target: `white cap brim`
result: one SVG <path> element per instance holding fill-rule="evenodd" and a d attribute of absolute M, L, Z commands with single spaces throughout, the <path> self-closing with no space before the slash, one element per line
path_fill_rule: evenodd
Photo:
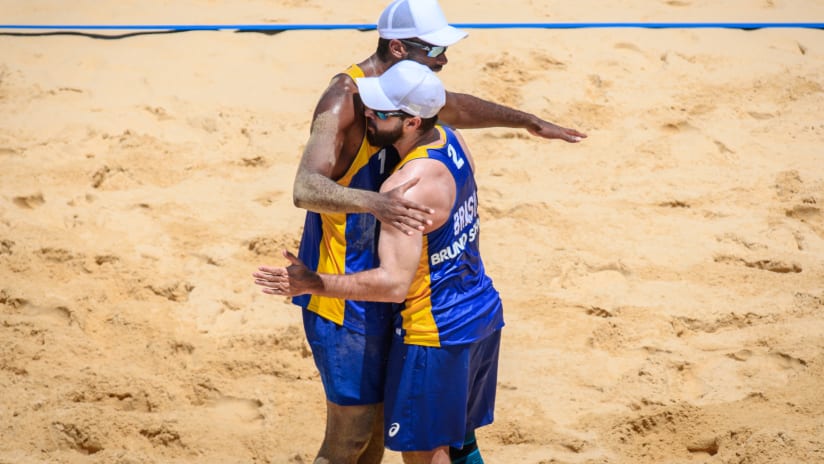
<path fill-rule="evenodd" d="M 451 46 L 467 36 L 468 34 L 461 30 L 451 26 L 447 26 L 436 31 L 418 36 L 422 40 L 433 45 L 440 46 Z"/>

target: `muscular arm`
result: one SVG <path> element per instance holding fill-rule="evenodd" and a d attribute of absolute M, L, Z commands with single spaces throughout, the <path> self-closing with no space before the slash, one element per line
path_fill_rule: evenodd
<path fill-rule="evenodd" d="M 512 108 L 475 97 L 467 94 L 447 92 L 446 104 L 439 114 L 439 118 L 451 126 L 467 129 L 472 128 L 505 127 L 526 129 L 533 135 L 550 139 L 560 139 L 572 143 L 578 142 L 588 136 L 576 130 L 562 127 L 531 114 Z"/>
<path fill-rule="evenodd" d="M 353 96 L 355 92 L 354 83 L 346 76 L 337 76 L 323 94 L 316 108 L 310 132 L 310 136 L 300 162 L 295 179 L 293 190 L 293 198 L 296 206 L 313 211 L 330 213 L 339 212 L 369 212 L 368 206 L 378 194 L 370 191 L 346 188 L 336 183 L 333 179 L 343 174 L 338 162 L 346 141 L 346 133 L 356 127 L 355 118 L 363 115 L 356 115 Z"/>
<path fill-rule="evenodd" d="M 390 302 L 403 302 L 418 266 L 423 246 L 421 231 L 408 235 L 395 228 L 384 228 L 381 232 L 378 248 L 380 263 L 379 267 L 365 271 L 346 275 L 330 274 L 320 274 L 310 271 L 292 252 L 284 251 L 284 255 L 291 264 L 287 268 L 262 266 L 253 275 L 256 284 L 262 286 L 265 294 L 295 296 L 307 293 L 350 300 Z M 413 177 L 419 177 L 424 180 L 407 192 L 407 196 L 412 200 L 433 204 L 435 210 L 433 222 L 427 229 L 437 228 L 445 222 L 455 195 L 454 181 L 450 182 L 451 176 L 446 168 L 437 161 L 423 159 L 410 162 L 405 168 L 392 175 L 384 184 L 381 191 L 389 191 L 407 182 Z"/>
<path fill-rule="evenodd" d="M 306 293 L 352 300 L 388 302 L 404 302 L 418 265 L 422 246 L 421 233 L 407 235 L 393 228 L 388 228 L 381 233 L 379 244 L 380 266 L 370 270 L 347 275 L 327 274 L 318 274 L 319 279 L 313 288 L 308 289 Z"/>
<path fill-rule="evenodd" d="M 299 164 L 293 187 L 293 199 L 295 206 L 320 213 L 370 213 L 383 223 L 391 225 L 408 234 L 415 230 L 421 230 L 430 220 L 425 216 L 432 211 L 429 207 L 407 200 L 403 196 L 404 192 L 416 183 L 415 179 L 390 191 L 380 193 L 367 190 L 344 187 L 333 180 L 344 174 L 352 160 L 341 160 L 345 150 L 356 153 L 362 140 L 362 135 L 354 142 L 357 146 L 344 147 L 346 143 L 352 144 L 350 131 L 358 129 L 357 125 L 362 123 L 362 109 L 355 107 L 355 85 L 349 77 L 341 75 L 336 77 L 322 96 L 316 108 L 309 139 Z"/>

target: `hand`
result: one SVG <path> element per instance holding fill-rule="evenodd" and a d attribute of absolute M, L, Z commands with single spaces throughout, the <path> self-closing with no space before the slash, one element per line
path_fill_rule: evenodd
<path fill-rule="evenodd" d="M 407 235 L 411 235 L 415 230 L 420 231 L 424 230 L 425 225 L 429 225 L 433 222 L 424 215 L 427 214 L 433 214 L 434 210 L 414 202 L 404 199 L 403 196 L 407 190 L 417 184 L 420 178 L 414 178 L 389 191 L 378 194 L 379 199 L 371 212 L 380 222 L 392 225 Z"/>
<path fill-rule="evenodd" d="M 572 143 L 576 143 L 587 137 L 587 135 L 576 130 L 562 127 L 547 121 L 544 121 L 539 119 L 535 126 L 529 127 L 528 130 L 532 135 L 549 139 L 560 139 Z"/>
<path fill-rule="evenodd" d="M 255 279 L 254 283 L 264 288 L 262 289 L 263 293 L 275 295 L 294 296 L 311 293 L 313 289 L 318 289 L 322 287 L 322 283 L 318 274 L 308 269 L 302 261 L 292 253 L 287 250 L 283 250 L 283 256 L 292 264 L 287 267 L 274 267 L 262 266 L 258 268 L 258 272 L 252 273 Z"/>

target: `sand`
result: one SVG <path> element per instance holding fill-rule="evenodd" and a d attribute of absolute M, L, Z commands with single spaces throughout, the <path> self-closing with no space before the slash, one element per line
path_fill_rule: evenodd
<path fill-rule="evenodd" d="M 824 32 L 813 30 L 471 29 L 469 38 L 449 50 L 450 63 L 440 75 L 449 88 L 518 107 L 590 134 L 580 145 L 537 139 L 518 129 L 464 130 L 477 161 L 485 263 L 506 303 L 496 422 L 478 432 L 487 463 L 758 463 L 824 463 Z M 297 31 L 273 35 L 225 31 L 138 35 L 113 41 L 72 35 L 0 37 L 0 463 L 310 463 L 322 437 L 324 410 L 322 389 L 302 332 L 299 312 L 287 300 L 261 294 L 250 275 L 259 264 L 283 264 L 279 251 L 297 246 L 304 213 L 291 204 L 292 182 L 315 102 L 332 74 L 371 54 L 378 37 L 374 31 Z M 96 2 L 2 2 L 3 24 L 160 24 L 373 23 L 385 2 L 319 1 L 149 3 L 128 0 L 100 5 Z M 823 21 L 824 5 L 816 1 L 650 1 L 507 2 L 441 1 L 451 22 L 612 21 Z M 387 451 L 384 463 L 401 463 L 399 454 Z"/>

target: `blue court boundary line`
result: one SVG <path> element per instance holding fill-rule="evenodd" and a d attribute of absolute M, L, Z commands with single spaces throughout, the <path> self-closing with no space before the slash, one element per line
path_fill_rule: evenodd
<path fill-rule="evenodd" d="M 714 28 L 747 30 L 781 28 L 824 29 L 824 22 L 570 22 L 566 23 L 452 23 L 456 27 L 466 29 L 572 29 L 595 28 L 635 28 L 658 29 L 699 29 Z M 185 31 L 212 30 L 263 31 L 318 30 L 351 30 L 368 31 L 377 29 L 375 24 L 226 24 L 205 25 L 183 24 L 131 25 L 86 25 L 0 24 L 0 29 L 29 30 L 60 30 L 64 31 L 93 30 Z"/>

